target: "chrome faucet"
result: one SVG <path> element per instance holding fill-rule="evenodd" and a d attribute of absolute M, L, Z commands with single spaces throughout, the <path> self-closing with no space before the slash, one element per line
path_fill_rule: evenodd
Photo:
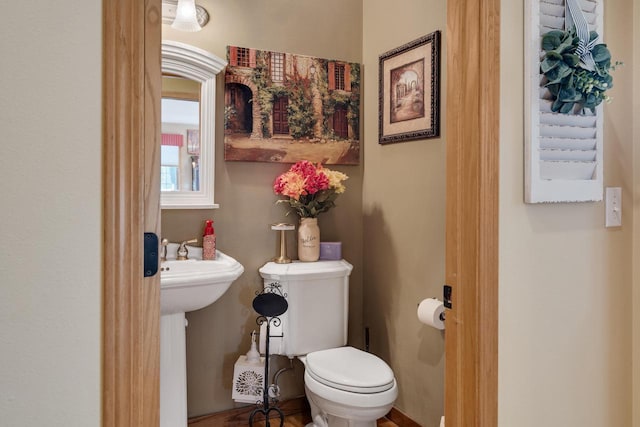
<path fill-rule="evenodd" d="M 167 253 L 167 246 L 169 242 L 168 239 L 165 238 L 161 240 L 161 247 L 162 255 L 160 259 L 160 262 L 164 262 L 166 261 Z"/>
<path fill-rule="evenodd" d="M 197 243 L 199 239 L 195 238 L 190 240 L 181 242 L 177 251 L 177 260 L 187 260 L 188 258 L 188 250 L 186 246 L 188 244 Z"/>

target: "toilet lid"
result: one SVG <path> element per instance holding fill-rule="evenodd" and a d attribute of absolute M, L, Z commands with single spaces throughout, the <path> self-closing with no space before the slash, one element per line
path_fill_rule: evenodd
<path fill-rule="evenodd" d="M 319 382 L 333 388 L 358 393 L 378 393 L 390 389 L 394 383 L 394 377 L 393 372 L 385 362 L 376 356 L 351 347 L 341 347 L 333 349 L 323 350 L 310 353 L 306 356 L 306 369 L 310 376 Z"/>

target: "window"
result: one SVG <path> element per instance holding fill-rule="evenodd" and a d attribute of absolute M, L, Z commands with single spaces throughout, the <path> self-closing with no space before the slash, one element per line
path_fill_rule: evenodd
<path fill-rule="evenodd" d="M 351 82 L 350 78 L 351 66 L 349 63 L 345 63 L 329 62 L 327 71 L 328 73 L 328 82 L 329 90 L 338 90 L 350 92 L 351 90 Z"/>
<path fill-rule="evenodd" d="M 237 50 L 237 65 L 243 67 L 250 67 L 250 49 L 246 48 L 238 47 Z"/>
<path fill-rule="evenodd" d="M 177 191 L 180 189 L 179 184 L 178 172 L 179 168 L 179 151 L 180 147 L 176 146 L 161 145 L 161 191 Z"/>
<path fill-rule="evenodd" d="M 335 64 L 335 89 L 340 90 L 345 90 L 345 68 L 344 64 Z"/>
<path fill-rule="evenodd" d="M 177 178 L 178 166 L 161 166 L 161 191 L 178 191 L 178 176 Z"/>
<path fill-rule="evenodd" d="M 271 52 L 271 77 L 273 82 L 284 82 L 284 54 L 282 53 Z"/>

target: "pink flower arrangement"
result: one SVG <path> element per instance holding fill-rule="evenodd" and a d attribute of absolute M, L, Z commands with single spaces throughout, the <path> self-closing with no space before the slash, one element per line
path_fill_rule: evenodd
<path fill-rule="evenodd" d="M 275 181 L 273 187 L 275 193 L 289 198 L 278 200 L 278 203 L 289 203 L 290 207 L 302 218 L 316 218 L 320 213 L 325 212 L 335 205 L 335 201 L 338 195 L 344 192 L 346 188 L 342 182 L 348 178 L 347 174 L 325 168 L 320 163 L 316 165 L 308 161 L 304 160 L 296 163 L 286 172 L 278 176 Z"/>

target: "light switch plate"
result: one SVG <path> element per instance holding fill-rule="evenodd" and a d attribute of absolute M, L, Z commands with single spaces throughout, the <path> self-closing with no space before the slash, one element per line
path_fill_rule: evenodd
<path fill-rule="evenodd" d="M 622 225 L 622 195 L 620 187 L 607 187 L 605 197 L 605 207 L 606 211 L 605 218 L 605 227 L 618 227 Z"/>

